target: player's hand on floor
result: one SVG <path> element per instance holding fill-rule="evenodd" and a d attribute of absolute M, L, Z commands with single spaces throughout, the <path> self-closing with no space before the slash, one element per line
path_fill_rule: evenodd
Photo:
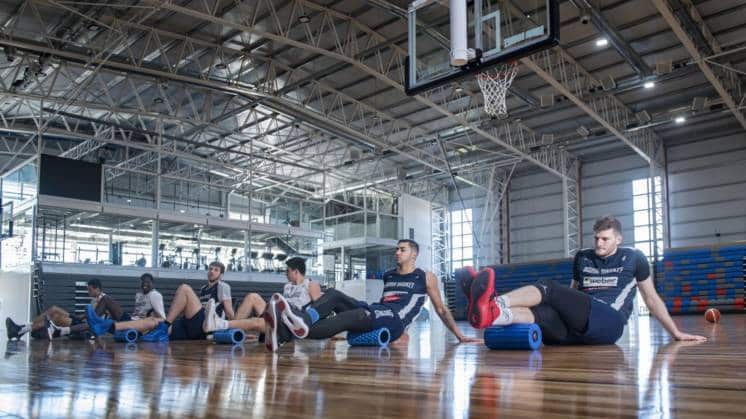
<path fill-rule="evenodd" d="M 681 333 L 677 335 L 676 334 L 675 339 L 679 341 L 695 341 L 702 342 L 707 341 L 707 338 L 703 336 L 695 335 L 685 333 Z"/>

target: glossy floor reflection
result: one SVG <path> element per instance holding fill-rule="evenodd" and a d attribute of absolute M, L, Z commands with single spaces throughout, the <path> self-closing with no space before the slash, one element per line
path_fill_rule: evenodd
<path fill-rule="evenodd" d="M 0 416 L 41 417 L 316 417 L 320 418 L 377 417 L 561 417 L 576 416 L 599 417 L 743 417 L 743 400 L 746 393 L 746 371 L 741 364 L 746 358 L 746 315 L 725 315 L 720 325 L 710 325 L 700 316 L 675 318 L 685 329 L 711 337 L 709 342 L 697 345 L 672 343 L 658 324 L 644 317 L 631 323 L 618 345 L 599 347 L 545 347 L 539 352 L 491 351 L 480 345 L 456 345 L 438 321 L 414 324 L 408 344 L 400 348 L 349 348 L 344 341 L 306 341 L 285 346 L 278 355 L 268 354 L 261 344 L 251 343 L 236 347 L 200 342 L 125 345 L 106 339 L 100 342 L 66 341 L 1 342 L 6 351 L 0 363 Z"/>

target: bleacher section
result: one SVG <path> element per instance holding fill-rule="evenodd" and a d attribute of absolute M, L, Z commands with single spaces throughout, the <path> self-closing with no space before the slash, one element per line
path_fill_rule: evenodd
<path fill-rule="evenodd" d="M 673 314 L 696 313 L 704 312 L 708 308 L 715 308 L 725 312 L 744 311 L 744 263 L 746 256 L 746 244 L 728 244 L 712 246 L 665 249 L 663 260 L 656 263 L 657 290 L 664 300 L 669 311 Z"/>

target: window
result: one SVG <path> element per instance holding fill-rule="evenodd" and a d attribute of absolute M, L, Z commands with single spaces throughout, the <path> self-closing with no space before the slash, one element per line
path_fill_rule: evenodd
<path fill-rule="evenodd" d="M 465 266 L 474 266 L 473 247 L 472 220 L 472 209 L 465 210 L 455 210 L 450 212 L 451 220 L 451 255 L 452 267 L 454 270 Z"/>
<path fill-rule="evenodd" d="M 663 252 L 663 217 L 661 177 L 654 177 L 654 184 L 650 178 L 640 179 L 633 181 L 633 207 L 634 237 L 634 247 L 640 250 L 652 261 L 654 256 L 654 251 L 657 247 L 658 258 L 662 258 Z"/>

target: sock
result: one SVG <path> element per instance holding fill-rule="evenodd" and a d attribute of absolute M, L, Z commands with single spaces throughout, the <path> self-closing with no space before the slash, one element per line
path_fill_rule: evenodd
<path fill-rule="evenodd" d="M 218 317 L 216 321 L 216 326 L 217 330 L 224 330 L 229 328 L 229 322 L 226 320 Z"/>
<path fill-rule="evenodd" d="M 496 298 L 496 301 L 498 305 L 501 309 L 510 307 L 510 300 L 508 296 L 506 295 L 501 295 Z"/>
<path fill-rule="evenodd" d="M 70 327 L 60 327 L 57 329 L 59 329 L 61 336 L 65 336 L 71 334 Z"/>
<path fill-rule="evenodd" d="M 20 335 L 27 333 L 31 331 L 31 325 L 26 325 L 22 326 L 19 332 L 19 336 Z"/>
<path fill-rule="evenodd" d="M 513 314 L 511 310 L 507 307 L 503 308 L 501 306 L 500 311 L 500 315 L 493 321 L 492 325 L 497 326 L 504 326 L 512 324 Z"/>

